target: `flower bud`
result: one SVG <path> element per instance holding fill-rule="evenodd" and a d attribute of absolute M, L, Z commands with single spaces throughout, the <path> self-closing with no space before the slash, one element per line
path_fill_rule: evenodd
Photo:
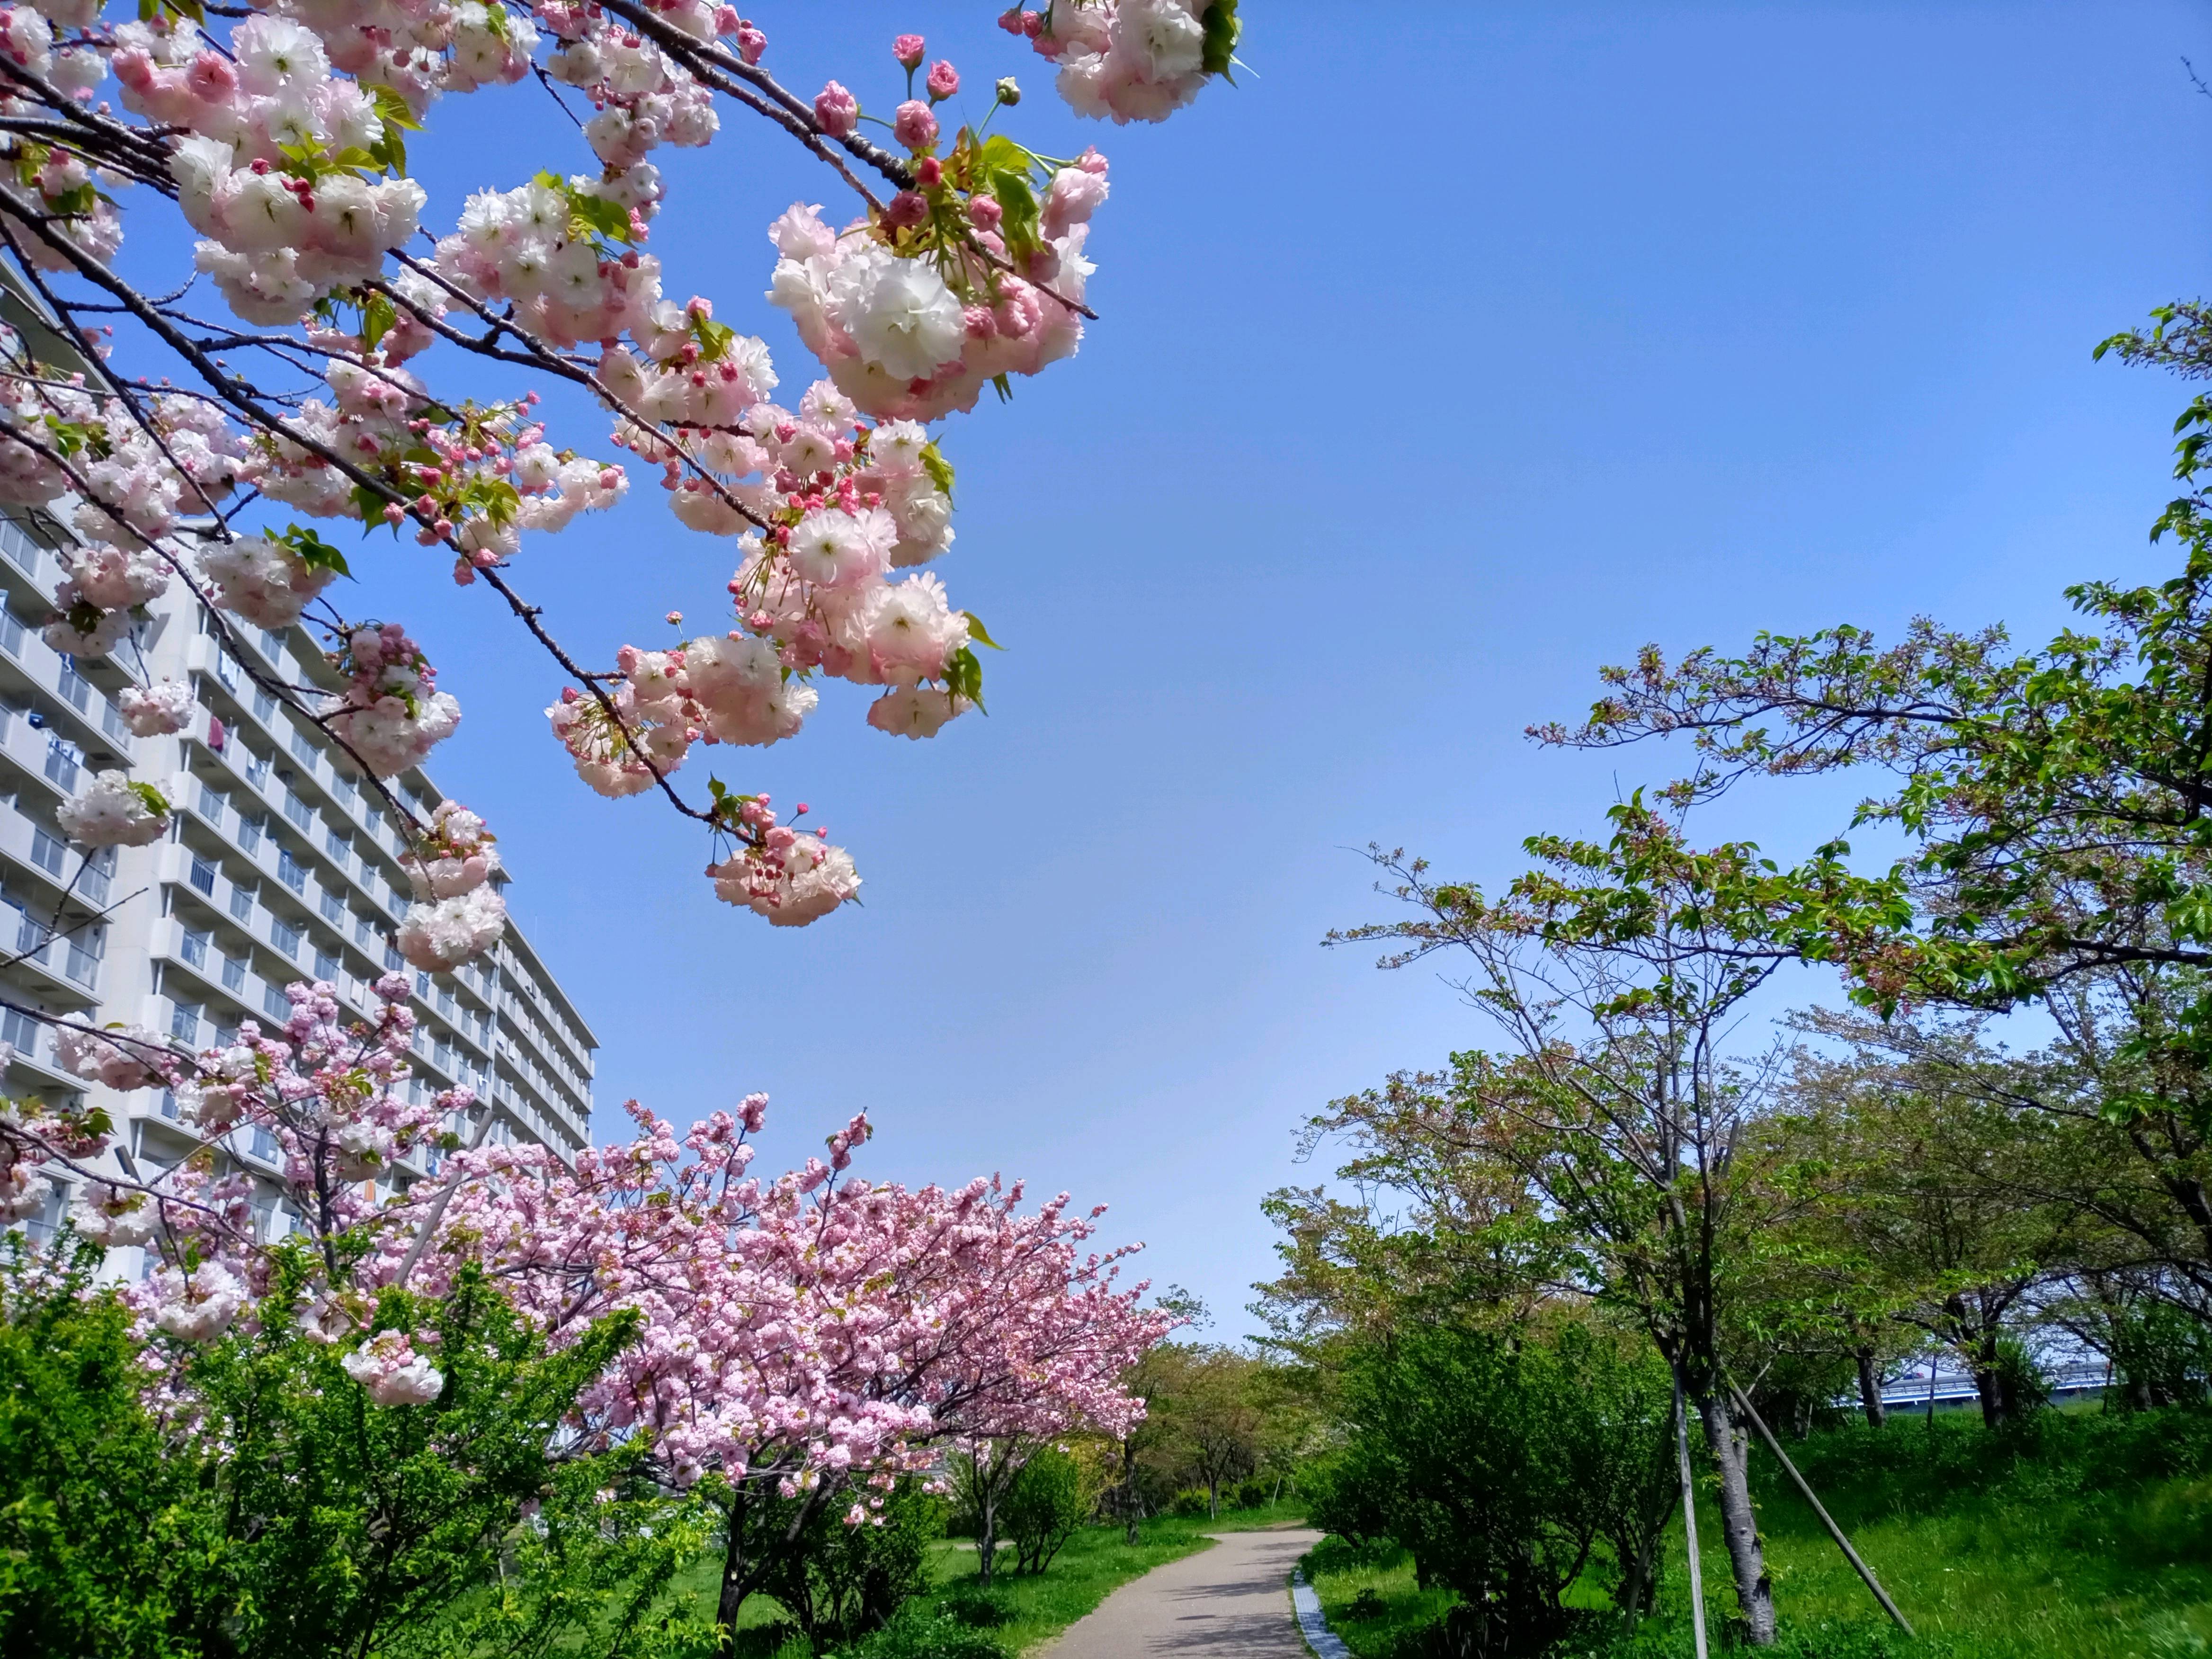
<path fill-rule="evenodd" d="M 919 66 L 925 54 L 925 43 L 922 36 L 915 34 L 901 34 L 895 38 L 893 49 L 895 59 L 904 68 L 911 70 Z"/>
<path fill-rule="evenodd" d="M 933 143 L 938 136 L 939 124 L 929 106 L 920 100 L 909 100 L 900 104 L 895 112 L 893 126 L 897 141 L 910 150 L 921 149 Z"/>
<path fill-rule="evenodd" d="M 939 60 L 931 67 L 926 80 L 926 87 L 933 103 L 951 97 L 957 92 L 961 80 L 956 69 L 948 60 Z"/>
<path fill-rule="evenodd" d="M 1014 76 L 1009 76 L 1000 78 L 996 84 L 997 100 L 1001 104 L 1010 107 L 1018 105 L 1021 100 L 1022 93 Z"/>
<path fill-rule="evenodd" d="M 856 130 L 860 110 L 856 97 L 836 80 L 832 80 L 825 85 L 814 101 L 814 112 L 818 125 L 826 135 L 838 138 L 848 137 Z"/>

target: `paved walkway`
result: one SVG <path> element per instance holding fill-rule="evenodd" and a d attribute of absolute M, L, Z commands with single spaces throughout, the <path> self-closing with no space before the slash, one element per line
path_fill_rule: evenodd
<path fill-rule="evenodd" d="M 1095 1611 L 1070 1627 L 1044 1654 L 1053 1659 L 1310 1659 L 1292 1612 L 1286 1579 L 1297 1558 L 1321 1539 L 1320 1532 L 1301 1528 L 1222 1534 L 1211 1549 L 1158 1568 L 1113 1592 Z"/>

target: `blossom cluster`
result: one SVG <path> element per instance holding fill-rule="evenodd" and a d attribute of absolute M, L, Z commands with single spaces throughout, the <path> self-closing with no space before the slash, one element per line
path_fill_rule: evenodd
<path fill-rule="evenodd" d="M 328 699 L 322 711 L 330 728 L 377 777 L 392 777 L 422 762 L 434 746 L 455 731 L 460 718 L 459 704 L 450 694 L 435 689 L 436 672 L 421 648 L 396 622 L 354 628 L 328 659 L 346 682 L 345 690 Z"/>
<path fill-rule="evenodd" d="M 504 933 L 507 907 L 491 880 L 501 868 L 495 842 L 480 816 L 447 799 L 433 810 L 428 830 L 402 861 L 415 896 L 398 931 L 395 945 L 410 963 L 427 971 L 448 971 L 491 948 Z"/>
<path fill-rule="evenodd" d="M 770 228 L 779 255 L 767 298 L 790 315 L 801 337 L 839 387 L 861 410 L 880 418 L 929 421 L 954 410 L 972 410 L 985 386 L 1010 374 L 1032 375 L 1074 352 L 1083 332 L 1079 307 L 1093 266 L 1083 255 L 1091 210 L 1104 196 L 1105 159 L 1092 150 L 1079 164 L 1059 171 L 1099 185 L 1055 182 L 1046 199 L 1061 208 L 1054 229 L 1015 271 L 1000 229 L 972 226 L 968 234 L 998 262 L 976 269 L 969 260 L 915 258 L 880 240 L 878 224 L 863 218 L 836 232 L 823 221 L 816 206 L 795 203 Z"/>
<path fill-rule="evenodd" d="M 1062 0 L 1042 11 L 1015 7 L 1000 16 L 1001 27 L 1031 39 L 1036 52 L 1058 65 L 1057 88 L 1072 108 L 1086 117 L 1158 123 L 1192 102 L 1212 74 L 1225 74 L 1238 31 L 1236 0 Z"/>

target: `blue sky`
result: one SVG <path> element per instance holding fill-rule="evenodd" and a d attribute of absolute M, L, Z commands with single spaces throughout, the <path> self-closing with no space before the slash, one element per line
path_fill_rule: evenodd
<path fill-rule="evenodd" d="M 2179 60 L 2212 64 L 2207 14 L 2187 5 L 1328 7 L 1247 3 L 1246 76 L 1155 130 L 1085 127 L 1050 97 L 1043 65 L 990 25 L 996 0 L 952 5 L 759 3 L 773 67 L 808 92 L 834 73 L 878 109 L 895 100 L 890 35 L 919 27 L 977 88 L 1011 71 L 1030 90 L 1011 130 L 1048 151 L 1096 140 L 1113 160 L 1114 195 L 1093 229 L 1095 324 L 1079 358 L 948 424 L 960 543 L 938 569 L 1008 649 L 986 664 L 991 713 L 917 745 L 866 729 L 864 694 L 833 684 L 802 739 L 767 752 L 712 751 L 726 781 L 807 802 L 862 864 L 866 902 L 805 931 L 774 930 L 711 902 L 696 834 L 647 802 L 604 803 L 574 782 L 539 714 L 560 683 L 478 590 L 411 598 L 404 609 L 467 712 L 434 769 L 491 817 L 511 857 L 515 912 L 599 1033 L 602 1133 L 631 1094 L 680 1121 L 758 1087 L 774 1095 L 769 1152 L 795 1159 L 856 1109 L 878 1125 L 862 1170 L 916 1182 L 996 1170 L 1110 1206 L 1106 1237 L 1147 1241 L 1146 1272 L 1200 1291 L 1231 1337 L 1272 1256 L 1260 1196 L 1293 1180 L 1292 1132 L 1329 1098 L 1482 1039 L 1479 1022 L 1425 969 L 1387 976 L 1320 936 L 1382 913 L 1357 849 L 1372 840 L 1424 851 L 1447 872 L 1502 884 L 1531 831 L 1594 828 L 1615 793 L 1668 775 L 1663 754 L 1567 757 L 1533 749 L 1522 727 L 1585 706 L 1596 668 L 1655 638 L 1679 648 L 1851 619 L 1891 632 L 1914 613 L 2047 631 L 2069 580 L 2149 577 L 2177 383 L 2089 360 L 2094 341 L 2201 283 L 2210 230 L 2200 177 L 2212 116 Z M 669 161 L 674 197 L 653 237 L 673 293 L 708 292 L 725 320 L 767 337 L 793 396 L 811 361 L 766 305 L 767 221 L 793 199 L 837 200 L 794 147 L 731 114 L 714 148 Z M 586 659 L 667 637 L 662 611 L 719 617 L 729 550 L 673 523 L 650 479 L 621 513 L 529 546 L 515 577 Z M 440 222 L 469 189 L 587 161 L 532 89 L 446 104 L 416 150 Z M 1747 798 L 1712 826 L 1792 854 L 1834 828 L 1842 795 L 1810 790 Z M 433 574 L 411 545 L 367 561 L 367 605 Z M 607 454 L 597 418 L 556 397 L 556 438 Z"/>

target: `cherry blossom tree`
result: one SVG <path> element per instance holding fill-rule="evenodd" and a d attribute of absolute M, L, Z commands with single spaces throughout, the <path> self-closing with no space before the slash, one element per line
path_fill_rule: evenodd
<path fill-rule="evenodd" d="M 110 19 L 99 0 L 0 4 L 0 264 L 24 325 L 0 331 L 0 503 L 67 517 L 77 537 L 47 637 L 60 650 L 122 659 L 138 610 L 181 582 L 218 627 L 319 628 L 343 691 L 287 684 L 236 652 L 247 672 L 352 757 L 431 867 L 396 942 L 417 966 L 451 969 L 498 938 L 504 908 L 479 873 L 483 825 L 470 813 L 425 824 L 384 781 L 417 763 L 456 728 L 462 706 L 402 623 L 343 615 L 337 580 L 376 545 L 345 553 L 313 526 L 413 537 L 533 637 L 549 656 L 550 727 L 586 786 L 611 798 L 651 793 L 705 829 L 716 896 L 783 926 L 811 922 L 853 897 L 860 879 L 848 853 L 782 819 L 763 793 L 680 791 L 675 776 L 696 745 L 766 746 L 797 734 L 830 679 L 875 690 L 868 724 L 917 740 L 981 704 L 983 628 L 925 567 L 951 548 L 953 472 L 933 425 L 1074 352 L 1088 320 L 1089 231 L 1109 192 L 1104 155 L 1048 156 L 1011 137 L 1018 82 L 998 79 L 984 120 L 952 129 L 940 113 L 963 77 L 914 33 L 810 98 L 779 81 L 764 32 L 714 0 L 149 0 Z M 725 621 L 671 647 L 570 650 L 520 584 L 525 544 L 622 501 L 639 468 L 657 475 L 679 525 L 735 542 Z M 726 112 L 805 154 L 842 208 L 798 201 L 768 229 L 767 300 L 789 315 L 820 371 L 784 405 L 771 355 L 647 251 L 658 216 L 675 208 L 654 153 L 716 142 Z M 1231 68 L 1237 0 L 1059 0 L 999 21 L 1048 64 L 1074 110 L 1118 122 L 1162 120 Z M 410 170 L 448 95 L 548 98 L 572 114 L 576 138 L 490 179 L 444 222 Z M 89 781 L 65 826 L 88 849 L 159 836 L 168 807 L 153 785 L 111 772 Z M 118 273 L 127 207 L 180 218 L 196 240 L 190 268 L 150 291 Z M 174 733 L 199 718 L 185 686 L 141 683 L 120 703 L 135 732 Z M 605 411 L 599 432 L 556 433 L 523 376 L 568 383 Z"/>
<path fill-rule="evenodd" d="M 489 1282 L 556 1352 L 623 1320 L 637 1331 L 581 1391 L 561 1434 L 569 1449 L 639 1449 L 665 1489 L 707 1491 L 724 1517 L 726 1549 L 718 1617 L 726 1626 L 824 1506 L 839 1504 L 847 1524 L 868 1524 L 898 1477 L 929 1471 L 945 1442 L 1045 1436 L 1084 1425 L 1120 1434 L 1142 1410 L 1118 1379 L 1176 1321 L 1116 1282 L 1129 1249 L 1084 1253 L 1101 1211 L 1072 1215 L 1064 1194 L 1025 1213 L 1021 1184 L 979 1180 L 957 1189 L 868 1182 L 846 1174 L 870 1127 L 856 1117 L 800 1169 L 767 1181 L 749 1173 L 767 1099 L 757 1094 L 684 1133 L 633 1103 L 634 1139 L 580 1155 L 573 1170 L 541 1146 L 471 1145 L 489 1119 L 465 1088 L 411 1103 L 406 1097 L 413 1022 L 405 975 L 379 981 L 380 1016 L 347 1025 L 329 986 L 297 985 L 281 1033 L 244 1024 L 233 1047 L 184 1056 L 143 1031 L 69 1027 L 60 1052 L 77 1073 L 124 1090 L 167 1082 L 208 1149 L 166 1170 L 137 1166 L 96 1111 L 0 1116 L 0 1188 L 17 1217 L 37 1208 L 53 1175 L 76 1177 L 76 1229 L 100 1244 L 146 1248 L 159 1265 L 129 1291 L 157 1371 L 159 1339 L 200 1345 L 276 1316 L 343 1352 L 343 1369 L 379 1407 L 398 1409 L 436 1401 L 447 1382 L 435 1354 L 386 1321 L 392 1291 L 434 1305 L 463 1283 Z M 272 1244 L 256 1237 L 248 1177 L 214 1173 L 213 1139 L 242 1127 L 265 1129 L 279 1144 L 292 1237 Z M 388 1189 L 396 1162 L 438 1160 L 404 1193 Z"/>

